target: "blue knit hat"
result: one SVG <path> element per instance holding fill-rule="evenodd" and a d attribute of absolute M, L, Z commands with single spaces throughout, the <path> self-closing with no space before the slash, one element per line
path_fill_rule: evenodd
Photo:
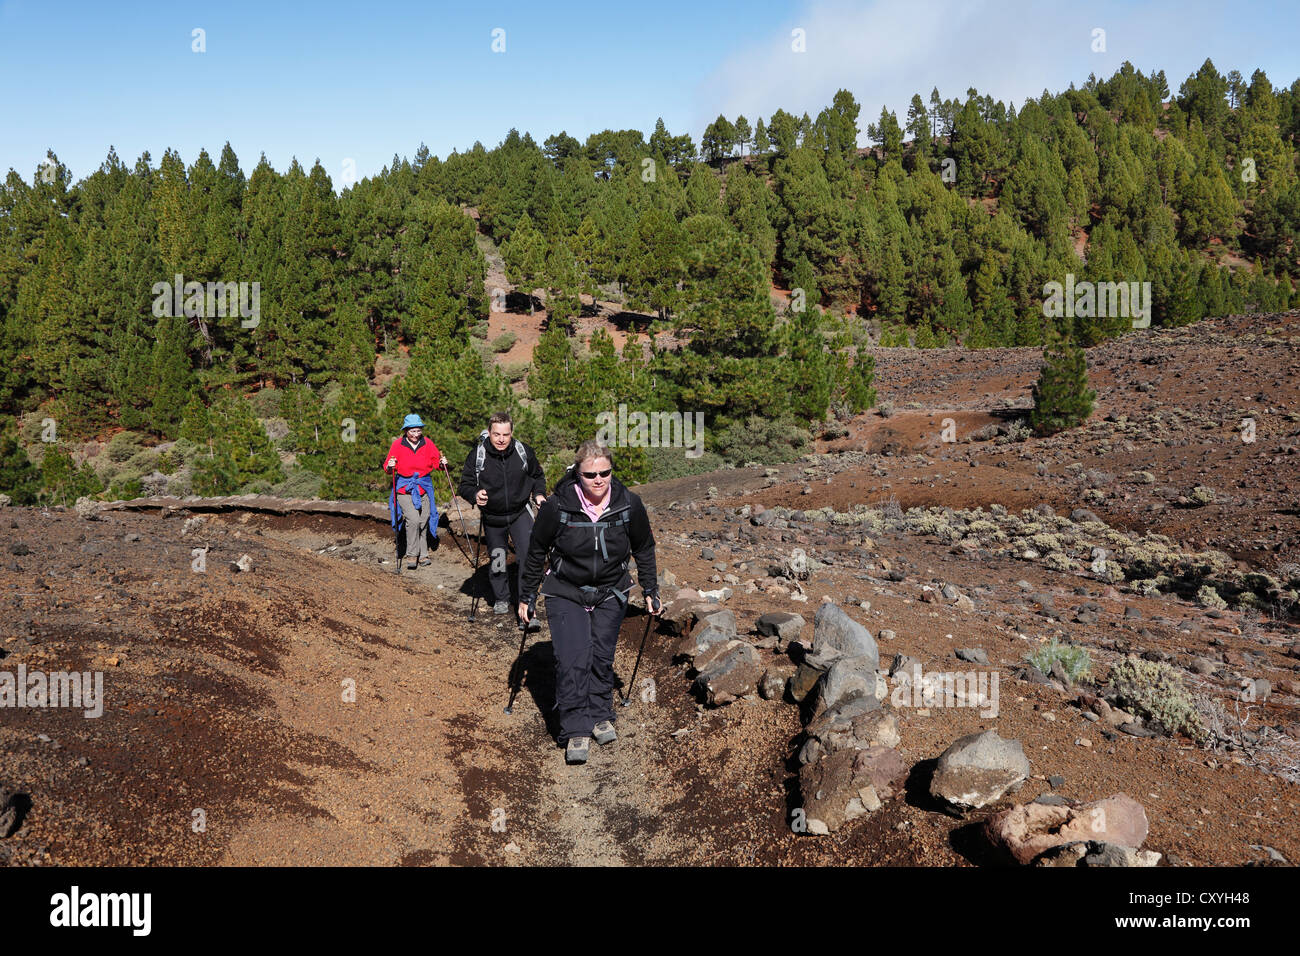
<path fill-rule="evenodd" d="M 403 431 L 413 427 L 418 427 L 423 428 L 425 426 L 421 418 L 418 414 L 413 413 L 407 415 L 404 419 L 402 426 Z"/>

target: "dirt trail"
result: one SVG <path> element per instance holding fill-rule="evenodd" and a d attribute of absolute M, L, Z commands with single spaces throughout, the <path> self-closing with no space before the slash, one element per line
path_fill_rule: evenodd
<path fill-rule="evenodd" d="M 336 652 L 331 660 L 355 665 L 358 696 L 357 719 L 330 703 L 333 721 L 314 707 L 284 708 L 281 719 L 298 729 L 324 729 L 372 768 L 361 777 L 341 769 L 317 774 L 310 789 L 314 803 L 330 808 L 336 821 L 299 823 L 289 829 L 290 844 L 280 821 L 257 822 L 240 831 L 223 863 L 301 862 L 305 849 L 313 862 L 344 863 L 538 862 L 607 865 L 629 863 L 612 823 L 645 775 L 646 754 L 635 749 L 636 726 L 620 720 L 623 741 L 594 753 L 588 768 L 567 768 L 539 708 L 550 706 L 553 660 L 547 630 L 531 636 L 523 661 L 524 681 L 511 715 L 504 714 L 506 679 L 518 650 L 519 632 L 481 600 L 475 625 L 467 623 L 469 565 L 444 533 L 434 565 L 397 575 L 371 570 L 357 586 L 381 596 L 392 587 L 430 596 L 419 617 L 423 633 L 390 638 L 363 661 Z M 288 525 L 266 533 L 292 547 L 310 546 L 310 532 Z M 352 547 L 377 559 L 387 543 L 367 533 L 353 538 Z"/>

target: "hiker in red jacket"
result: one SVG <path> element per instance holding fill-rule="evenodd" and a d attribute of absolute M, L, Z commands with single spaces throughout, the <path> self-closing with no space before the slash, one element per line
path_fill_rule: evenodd
<path fill-rule="evenodd" d="M 390 495 L 390 516 L 392 527 L 398 530 L 405 524 L 407 567 L 413 569 L 420 565 L 430 565 L 426 528 L 430 529 L 436 542 L 438 515 L 434 499 L 431 474 L 441 467 L 441 456 L 435 444 L 423 435 L 424 424 L 418 414 L 408 414 L 403 421 L 401 437 L 395 440 L 390 448 L 383 467 L 386 473 L 396 475 Z"/>

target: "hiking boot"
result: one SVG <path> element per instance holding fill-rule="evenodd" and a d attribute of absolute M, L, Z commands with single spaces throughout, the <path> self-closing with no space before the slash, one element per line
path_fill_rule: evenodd
<path fill-rule="evenodd" d="M 427 555 L 420 557 L 419 564 L 421 566 L 429 566 L 433 563 Z"/>
<path fill-rule="evenodd" d="M 586 737 L 572 738 L 567 742 L 565 756 L 567 764 L 581 764 L 586 762 L 588 758 L 590 739 Z"/>
<path fill-rule="evenodd" d="M 502 615 L 509 613 L 510 608 L 508 602 L 501 601 L 495 603 L 493 609 L 495 614 Z"/>
<path fill-rule="evenodd" d="M 603 746 L 611 743 L 617 740 L 617 734 L 611 721 L 605 720 L 595 725 L 593 729 L 593 736 L 597 743 Z"/>
<path fill-rule="evenodd" d="M 417 568 L 417 561 L 413 558 L 407 561 L 406 566 L 408 570 L 413 570 Z"/>

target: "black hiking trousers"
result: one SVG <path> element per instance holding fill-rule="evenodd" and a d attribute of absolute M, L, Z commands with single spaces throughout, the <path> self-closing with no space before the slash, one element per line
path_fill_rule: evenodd
<path fill-rule="evenodd" d="M 552 595 L 545 595 L 546 607 L 555 658 L 555 707 L 560 729 L 557 740 L 562 747 L 572 738 L 590 737 L 596 723 L 616 719 L 613 704 L 615 650 L 625 613 L 625 605 L 612 596 L 590 610 L 575 601 Z"/>
<path fill-rule="evenodd" d="M 522 594 L 522 575 L 529 547 L 534 518 L 524 508 L 508 524 L 495 526 L 485 522 L 484 527 L 485 542 L 488 550 L 489 570 L 489 580 L 495 603 L 512 603 L 507 566 L 507 534 L 514 542 L 516 565 L 516 594 Z"/>

